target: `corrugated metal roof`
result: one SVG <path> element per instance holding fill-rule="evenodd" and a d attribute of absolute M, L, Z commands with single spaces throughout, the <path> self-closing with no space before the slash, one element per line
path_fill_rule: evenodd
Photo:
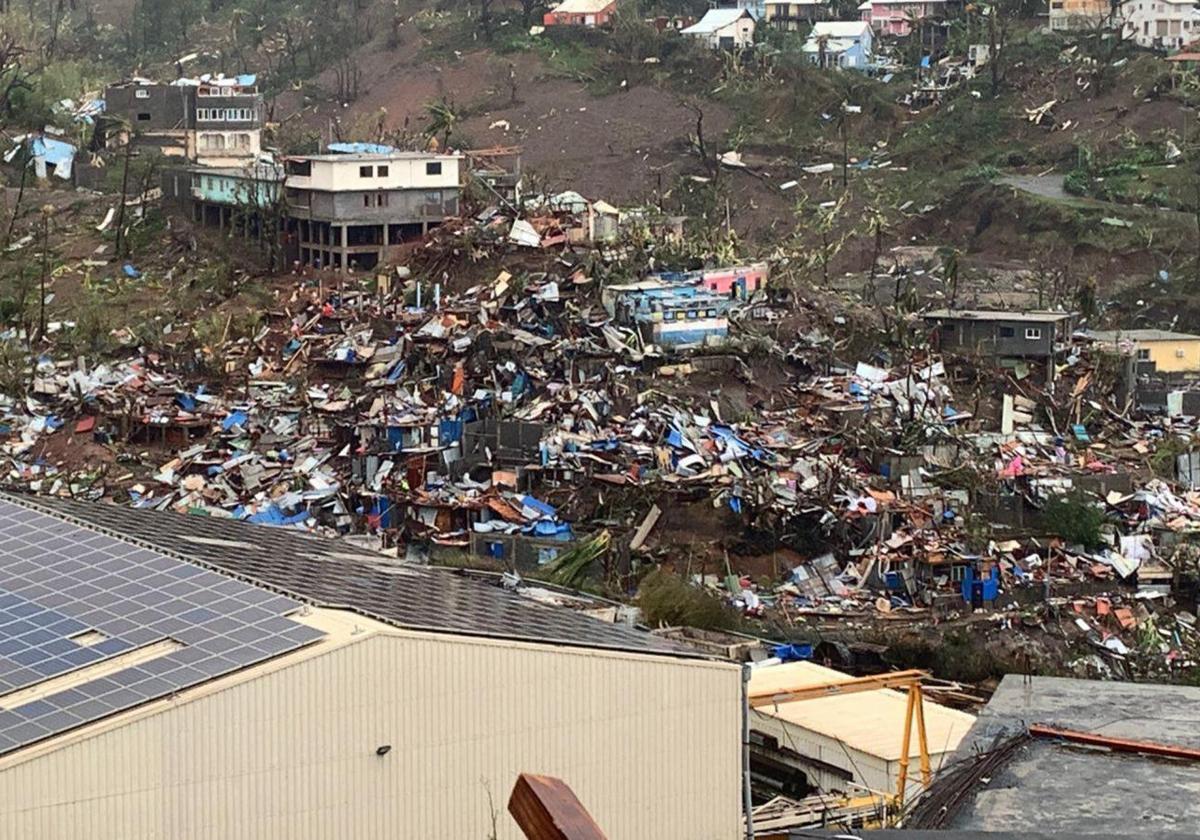
<path fill-rule="evenodd" d="M 1042 311 L 970 310 L 935 309 L 924 313 L 923 318 L 928 319 L 935 319 L 991 321 L 1026 321 L 1034 323 L 1054 323 L 1071 318 L 1071 313 L 1064 312 Z"/>
<path fill-rule="evenodd" d="M 757 712 L 840 741 L 848 747 L 887 761 L 897 760 L 900 756 L 907 697 L 903 692 L 886 689 L 814 699 L 801 700 L 760 707 Z M 749 689 L 754 693 L 779 691 L 853 679 L 844 673 L 808 662 L 795 662 L 753 670 Z M 928 744 L 932 754 L 954 751 L 975 722 L 975 716 L 925 700 L 924 705 Z M 910 755 L 915 756 L 919 753 L 916 732 L 914 727 Z"/>
<path fill-rule="evenodd" d="M 744 9 L 734 8 L 709 9 L 702 18 L 695 24 L 682 30 L 680 34 L 710 34 L 732 24 L 743 17 L 750 17 L 749 12 Z"/>
<path fill-rule="evenodd" d="M 576 14 L 593 14 L 601 12 L 613 5 L 614 0 L 565 0 L 553 8 L 553 13 Z"/>

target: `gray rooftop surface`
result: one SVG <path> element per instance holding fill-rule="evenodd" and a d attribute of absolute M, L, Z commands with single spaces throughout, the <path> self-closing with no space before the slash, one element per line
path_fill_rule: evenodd
<path fill-rule="evenodd" d="M 1084 333 L 1088 338 L 1098 341 L 1107 342 L 1123 340 L 1135 341 L 1156 341 L 1189 340 L 1200 339 L 1197 335 L 1158 329 L 1128 329 L 1123 330 L 1088 331 Z"/>
<path fill-rule="evenodd" d="M 1038 323 L 1053 323 L 1070 318 L 1072 314 L 1065 312 L 1006 310 L 954 309 L 935 309 L 923 313 L 923 317 L 927 319 L 971 320 L 986 321 L 1012 321 Z"/>
<path fill-rule="evenodd" d="M 44 510 L 271 588 L 289 597 L 319 605 L 345 608 L 407 629 L 666 655 L 696 655 L 662 638 L 619 624 L 611 624 L 568 609 L 545 605 L 451 570 L 407 564 L 335 540 L 312 536 L 298 531 L 212 517 L 143 510 L 110 504 L 45 497 L 18 497 L 17 503 Z"/>
<path fill-rule="evenodd" d="M 982 785 L 951 821 L 950 828 L 961 830 L 1096 834 L 1115 837 L 1161 837 L 1172 833 L 1195 834 L 1200 826 L 1200 764 L 1088 749 L 1049 740 L 1035 740 L 1021 747 L 1009 764 Z M 1008 675 L 958 749 L 960 757 L 989 747 L 999 732 L 1015 733 L 1028 724 L 1039 723 L 1098 734 L 1200 748 L 1200 688 Z"/>

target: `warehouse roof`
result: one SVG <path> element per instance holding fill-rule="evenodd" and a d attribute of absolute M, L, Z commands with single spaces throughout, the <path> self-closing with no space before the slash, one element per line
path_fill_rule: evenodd
<path fill-rule="evenodd" d="M 269 587 L 289 597 L 318 605 L 341 607 L 408 629 L 651 653 L 681 654 L 680 649 L 656 636 L 619 624 L 610 624 L 572 610 L 545 605 L 449 570 L 411 565 L 340 542 L 295 531 L 217 518 L 141 510 L 120 506 L 47 497 L 19 497 L 15 503 L 38 509 Z"/>
<path fill-rule="evenodd" d="M 302 604 L 283 595 L 12 501 L 0 499 L 0 755 L 283 655 L 324 638 L 324 631 L 289 618 Z"/>
<path fill-rule="evenodd" d="M 1194 762 L 1176 762 L 1136 755 L 1073 747 L 1051 740 L 1034 740 L 1020 746 L 1010 761 L 976 789 L 973 797 L 964 802 L 948 827 L 986 831 L 1041 832 L 1066 831 L 1107 835 L 1161 837 L 1170 832 L 1193 833 L 1200 820 L 1200 767 Z M 974 752 L 991 748 L 998 737 L 1019 732 L 1036 723 L 1113 737 L 1200 748 L 1200 688 L 1178 686 L 1007 675 L 962 743 L 955 758 L 967 758 Z"/>
<path fill-rule="evenodd" d="M 902 733 L 907 701 L 906 693 L 888 689 L 880 689 L 813 699 L 797 700 L 757 708 L 755 714 L 774 719 L 841 741 L 848 747 L 887 761 L 897 760 L 902 752 Z M 752 673 L 750 687 L 752 693 L 771 693 L 853 679 L 844 673 L 808 662 L 794 662 L 775 666 L 756 668 Z M 954 751 L 976 719 L 970 714 L 927 701 L 924 703 L 928 745 L 932 754 Z M 912 738 L 910 755 L 919 755 L 917 737 Z"/>

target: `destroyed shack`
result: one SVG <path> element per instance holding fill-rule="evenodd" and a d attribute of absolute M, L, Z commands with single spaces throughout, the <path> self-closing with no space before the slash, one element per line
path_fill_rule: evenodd
<path fill-rule="evenodd" d="M 1071 335 L 1073 315 L 1063 312 L 1032 311 L 1026 312 L 953 309 L 927 311 L 923 317 L 930 329 L 933 347 L 941 352 L 962 357 L 973 357 L 1012 371 L 1019 379 L 1034 373 L 1039 380 L 1047 383 L 1054 381 L 1056 362 L 1063 356 Z"/>

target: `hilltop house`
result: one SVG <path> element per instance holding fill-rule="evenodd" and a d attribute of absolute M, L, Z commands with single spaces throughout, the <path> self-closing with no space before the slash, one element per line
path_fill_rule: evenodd
<path fill-rule="evenodd" d="M 748 10 L 733 8 L 709 9 L 702 19 L 695 24 L 682 30 L 681 35 L 702 39 L 709 47 L 716 49 L 731 49 L 748 47 L 753 44 L 756 21 Z"/>
<path fill-rule="evenodd" d="M 1138 46 L 1149 49 L 1172 50 L 1178 49 L 1200 36 L 1200 11 L 1193 2 L 1180 0 L 1127 0 L 1120 7 L 1124 36 L 1136 42 Z"/>
<path fill-rule="evenodd" d="M 248 235 L 257 235 L 262 215 L 269 211 L 281 214 L 289 258 L 302 264 L 345 272 L 351 269 L 369 270 L 387 260 L 394 247 L 419 237 L 458 212 L 460 155 L 388 150 L 384 151 L 293 156 L 286 159 L 282 171 L 264 166 L 235 168 L 182 167 L 166 171 L 161 179 L 165 197 L 189 208 L 193 219 L 207 225 L 240 229 Z M 282 200 L 277 192 L 281 181 L 284 189 Z"/>
<path fill-rule="evenodd" d="M 238 166 L 254 159 L 261 151 L 261 131 L 263 120 L 263 100 L 252 74 L 230 78 L 205 76 L 198 79 L 182 79 L 170 84 L 134 79 L 110 85 L 105 92 L 105 115 L 98 123 L 99 141 L 109 145 L 122 145 L 132 139 L 140 145 L 157 148 L 162 154 L 212 166 Z"/>
<path fill-rule="evenodd" d="M 784 0 L 780 2 L 768 0 L 765 4 L 765 21 L 774 28 L 786 31 L 798 31 L 818 21 L 827 20 L 832 16 L 832 6 L 829 0 Z"/>
<path fill-rule="evenodd" d="M 1069 31 L 1093 29 L 1102 26 L 1114 13 L 1114 3 L 1109 0 L 1049 0 L 1049 26 L 1052 31 Z"/>
<path fill-rule="evenodd" d="M 867 67 L 872 61 L 873 34 L 870 25 L 864 21 L 828 21 L 815 23 L 802 49 L 809 61 L 822 67 L 854 68 L 859 69 Z"/>
<path fill-rule="evenodd" d="M 1092 331 L 1085 334 L 1087 338 L 1124 355 L 1133 355 L 1140 367 L 1146 366 L 1159 373 L 1187 373 L 1200 371 L 1200 335 L 1181 333 L 1158 329 L 1131 329 L 1125 330 Z"/>
<path fill-rule="evenodd" d="M 617 7 L 617 0 L 564 0 L 544 15 L 543 22 L 545 26 L 575 26 L 594 27 L 603 26 L 609 23 Z"/>
<path fill-rule="evenodd" d="M 926 18 L 940 18 L 945 17 L 949 0 L 869 0 L 870 6 L 866 9 L 860 6 L 862 20 L 869 22 L 875 33 L 902 37 L 909 34 L 914 20 Z"/>

